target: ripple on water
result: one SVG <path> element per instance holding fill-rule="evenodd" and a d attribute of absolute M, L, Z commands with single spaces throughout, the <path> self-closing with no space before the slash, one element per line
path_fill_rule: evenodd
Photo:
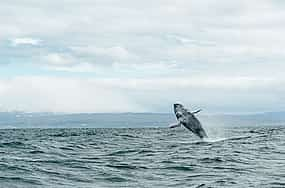
<path fill-rule="evenodd" d="M 205 157 L 198 160 L 202 163 L 218 163 L 225 162 L 225 160 L 220 157 L 215 157 L 211 158 L 209 157 Z"/>
<path fill-rule="evenodd" d="M 0 143 L 0 147 L 12 147 L 10 148 L 15 147 L 21 147 L 25 145 L 25 143 L 18 141 L 13 141 L 11 142 L 4 142 Z"/>
<path fill-rule="evenodd" d="M 148 169 L 147 167 L 143 166 L 138 166 L 127 164 L 109 164 L 105 166 L 118 169 L 121 169 L 132 170 L 137 169 Z"/>
<path fill-rule="evenodd" d="M 136 149 L 130 149 L 128 150 L 121 150 L 113 152 L 112 152 L 106 155 L 113 156 L 114 156 L 118 155 L 118 156 L 130 154 L 140 151 Z"/>
<path fill-rule="evenodd" d="M 185 166 L 181 165 L 182 166 L 176 165 L 174 166 L 172 166 L 162 167 L 158 169 L 166 170 L 170 170 L 185 171 L 193 171 L 193 167 L 189 166 Z"/>

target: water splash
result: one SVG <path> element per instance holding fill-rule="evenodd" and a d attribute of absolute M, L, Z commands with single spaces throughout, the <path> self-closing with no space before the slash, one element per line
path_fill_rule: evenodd
<path fill-rule="evenodd" d="M 236 137 L 231 137 L 225 138 L 227 137 L 213 138 L 204 138 L 203 141 L 206 142 L 213 142 L 211 143 L 216 142 L 226 141 L 233 140 L 239 140 L 251 138 L 251 136 L 234 136 Z"/>
<path fill-rule="evenodd" d="M 218 142 L 227 140 L 230 138 L 204 138 L 203 141 L 208 142 Z"/>

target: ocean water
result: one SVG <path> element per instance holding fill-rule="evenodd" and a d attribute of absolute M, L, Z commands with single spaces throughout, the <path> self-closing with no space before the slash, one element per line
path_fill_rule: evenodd
<path fill-rule="evenodd" d="M 36 187 L 168 187 L 194 187 L 198 188 L 215 187 L 285 187 L 285 127 L 256 127 L 235 127 L 223 129 L 224 137 L 212 137 L 204 141 L 199 139 L 186 129 L 150 128 L 87 128 L 15 129 L 0 129 L 0 187 L 25 187 L 29 188 Z"/>

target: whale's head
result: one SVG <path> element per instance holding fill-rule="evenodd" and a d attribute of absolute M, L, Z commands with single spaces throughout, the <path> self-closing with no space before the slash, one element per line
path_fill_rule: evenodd
<path fill-rule="evenodd" d="M 176 103 L 174 105 L 174 112 L 177 118 L 178 119 L 182 117 L 183 116 L 183 112 L 184 106 L 182 104 Z"/>
<path fill-rule="evenodd" d="M 178 110 L 184 108 L 182 104 L 176 103 L 174 105 L 174 110 Z"/>

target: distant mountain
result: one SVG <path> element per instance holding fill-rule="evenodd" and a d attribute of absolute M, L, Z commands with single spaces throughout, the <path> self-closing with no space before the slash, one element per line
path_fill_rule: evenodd
<path fill-rule="evenodd" d="M 73 114 L 51 113 L 33 113 L 11 112 L 0 112 L 0 128 L 76 128 L 90 128 L 94 127 L 103 128 L 120 128 L 125 127 L 129 128 L 142 127 L 156 127 L 167 126 L 171 122 L 175 121 L 173 114 L 153 113 L 81 113 Z"/>
<path fill-rule="evenodd" d="M 208 123 L 213 124 L 218 123 L 222 124 L 226 126 L 258 126 L 262 125 L 266 126 L 275 125 L 285 125 L 285 112 L 264 112 L 266 113 L 246 114 L 237 114 L 233 115 L 229 114 L 215 115 L 205 116 L 201 116 L 201 120 L 205 121 L 205 123 Z"/>

